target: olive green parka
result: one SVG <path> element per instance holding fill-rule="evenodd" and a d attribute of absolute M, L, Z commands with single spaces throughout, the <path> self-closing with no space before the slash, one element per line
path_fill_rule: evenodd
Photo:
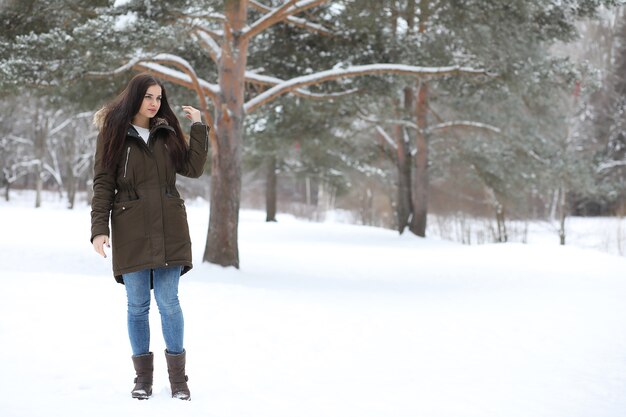
<path fill-rule="evenodd" d="M 164 139 L 164 135 L 174 135 L 175 131 L 164 119 L 156 118 L 152 120 L 148 144 L 144 141 L 133 127 L 129 126 L 122 153 L 115 166 L 109 169 L 105 168 L 102 159 L 104 146 L 102 135 L 98 136 L 95 155 L 91 223 L 91 242 L 97 235 L 106 235 L 111 237 L 113 273 L 117 282 L 123 283 L 122 274 L 161 267 L 182 266 L 182 275 L 192 268 L 192 254 L 185 205 L 176 188 L 176 174 L 196 178 L 202 175 L 208 152 L 208 127 L 201 123 L 191 125 L 189 144 L 184 166 L 177 171 L 170 157 Z"/>

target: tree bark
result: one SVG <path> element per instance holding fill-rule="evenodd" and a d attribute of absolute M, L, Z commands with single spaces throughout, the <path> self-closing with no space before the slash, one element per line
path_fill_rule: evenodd
<path fill-rule="evenodd" d="M 497 235 L 496 240 L 500 243 L 504 243 L 508 241 L 508 234 L 506 229 L 505 214 L 504 207 L 501 203 L 496 201 L 495 206 L 495 210 L 497 226 Z"/>
<path fill-rule="evenodd" d="M 34 118 L 35 125 L 34 144 L 34 150 L 35 158 L 39 161 L 35 166 L 36 195 L 35 204 L 35 208 L 39 208 L 41 205 L 41 195 L 43 187 L 43 180 L 42 176 L 44 159 L 46 154 L 46 150 L 48 130 L 48 120 L 39 103 L 37 103 Z"/>
<path fill-rule="evenodd" d="M 239 269 L 238 234 L 238 227 L 241 187 L 241 157 L 244 135 L 243 123 L 245 115 L 244 110 L 244 86 L 248 41 L 239 35 L 246 24 L 247 0 L 226 0 L 225 5 L 225 37 L 218 66 L 218 77 L 221 90 L 216 104 L 215 125 L 215 141 L 212 146 L 210 218 L 206 244 L 203 260 L 224 266 L 234 266 Z"/>
<path fill-rule="evenodd" d="M 267 172 L 266 181 L 266 222 L 276 222 L 277 202 L 277 187 L 276 164 L 276 155 L 271 155 L 268 160 Z"/>
<path fill-rule="evenodd" d="M 411 232 L 421 237 L 425 237 L 426 225 L 427 219 L 429 183 L 428 164 L 428 139 L 426 131 L 427 127 L 428 95 L 428 86 L 426 82 L 421 82 L 418 87 L 418 92 L 416 104 L 416 118 L 418 127 L 416 137 L 415 173 L 414 177 L 413 214 L 409 228 Z"/>
<path fill-rule="evenodd" d="M 398 231 L 401 235 L 409 225 L 410 218 L 413 211 L 411 192 L 411 157 L 409 148 L 403 137 L 397 141 L 398 145 L 397 156 L 398 184 L 397 192 L 398 192 L 396 213 L 397 211 Z M 405 135 L 401 126 L 396 126 L 396 135 Z"/>
<path fill-rule="evenodd" d="M 558 202 L 559 208 L 559 237 L 560 245 L 565 245 L 566 241 L 565 223 L 567 215 L 567 210 L 566 203 L 567 205 L 566 192 L 565 185 L 561 185 L 559 189 L 559 204 Z"/>
<path fill-rule="evenodd" d="M 367 187 L 362 195 L 361 200 L 361 220 L 363 225 L 373 225 L 373 194 L 371 188 Z"/>
<path fill-rule="evenodd" d="M 428 163 L 429 158 L 428 151 L 427 123 L 428 103 L 428 84 L 424 81 L 419 81 L 417 95 L 415 106 L 417 130 L 416 139 L 416 148 L 414 182 L 414 193 L 412 197 L 413 209 L 411 221 L 409 228 L 411 232 L 421 237 L 425 237 L 426 233 L 428 204 L 429 184 Z M 419 7 L 420 12 L 418 32 L 423 34 L 426 30 L 426 23 L 429 13 L 429 0 L 420 0 Z"/>
<path fill-rule="evenodd" d="M 404 127 L 397 125 L 395 128 L 395 132 L 397 148 L 396 164 L 398 172 L 398 196 L 397 207 L 398 231 L 401 235 L 409 225 L 413 211 L 411 177 L 412 169 L 412 158 L 410 152 L 410 147 L 405 138 L 405 132 Z M 404 104 L 405 110 L 411 110 L 413 106 L 413 89 L 409 87 L 405 87 L 404 92 Z"/>
<path fill-rule="evenodd" d="M 67 191 L 68 205 L 68 209 L 74 209 L 76 191 L 77 185 L 77 179 L 70 170 L 70 172 L 67 178 L 66 183 Z"/>

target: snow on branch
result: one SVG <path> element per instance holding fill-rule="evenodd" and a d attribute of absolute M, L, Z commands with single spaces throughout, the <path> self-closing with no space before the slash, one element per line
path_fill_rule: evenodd
<path fill-rule="evenodd" d="M 614 168 L 624 166 L 626 166 L 626 160 L 612 160 L 614 161 L 609 161 L 601 163 L 597 168 L 596 171 L 598 173 Z"/>
<path fill-rule="evenodd" d="M 168 80 L 176 84 L 184 86 L 193 90 L 193 81 L 190 75 L 165 66 L 157 63 L 145 61 L 147 62 L 141 62 L 135 65 L 135 69 L 141 69 Z M 208 82 L 202 79 L 198 78 L 198 82 L 205 94 L 211 97 L 216 97 L 219 93 L 219 86 Z"/>
<path fill-rule="evenodd" d="M 300 18 L 293 17 L 293 15 L 309 9 L 326 2 L 329 0 L 309 0 L 296 2 L 296 0 L 290 0 L 275 9 L 264 5 L 255 0 L 251 0 L 250 3 L 254 8 L 266 14 L 253 23 L 244 31 L 243 36 L 250 38 L 256 35 L 271 26 L 279 22 L 284 21 L 317 33 L 328 35 L 333 34 L 329 30 L 318 24 L 312 23 Z"/>
<path fill-rule="evenodd" d="M 174 17 L 189 19 L 202 19 L 212 21 L 218 21 L 222 22 L 226 20 L 225 14 L 215 12 L 201 13 L 186 12 L 184 13 L 174 13 Z"/>
<path fill-rule="evenodd" d="M 159 54 L 152 57 L 137 57 L 132 59 L 126 64 L 114 70 L 107 72 L 89 72 L 86 76 L 97 77 L 108 76 L 118 74 L 132 69 L 140 71 L 145 71 L 163 79 L 194 90 L 199 86 L 202 92 L 213 99 L 218 95 L 220 90 L 218 85 L 210 83 L 197 77 L 193 68 L 187 61 L 178 56 L 170 54 Z M 159 64 L 159 62 L 166 63 L 177 67 L 183 70 L 182 72 L 176 70 Z"/>
<path fill-rule="evenodd" d="M 327 2 L 330 0 L 301 0 L 291 7 L 281 13 L 282 18 L 300 13 L 307 10 Z"/>
<path fill-rule="evenodd" d="M 400 75 L 406 75 L 418 77 L 440 77 L 456 75 L 488 75 L 485 70 L 457 66 L 439 67 L 421 67 L 398 64 L 373 64 L 369 65 L 355 66 L 342 69 L 334 69 L 294 78 L 279 84 L 260 94 L 247 102 L 245 106 L 245 111 L 249 113 L 280 96 L 293 91 L 298 88 L 305 86 L 320 84 L 327 81 L 370 75 L 395 74 Z"/>
<path fill-rule="evenodd" d="M 5 137 L 7 139 L 18 143 L 31 145 L 34 142 L 30 139 L 29 139 L 21 137 L 16 136 L 16 135 L 11 134 Z"/>
<path fill-rule="evenodd" d="M 329 30 L 321 25 L 314 23 L 309 22 L 305 19 L 299 18 L 292 16 L 288 16 L 285 20 L 285 22 L 292 24 L 295 26 L 303 28 L 312 32 L 317 33 L 323 35 L 331 35 L 334 33 Z M 255 0 L 251 0 L 250 5 L 259 11 L 264 12 L 270 12 L 272 9 L 269 7 L 262 4 Z"/>
<path fill-rule="evenodd" d="M 393 150 L 397 150 L 398 146 L 397 145 L 389 135 L 381 126 L 377 125 L 376 127 L 376 131 L 378 132 L 380 136 Z"/>
<path fill-rule="evenodd" d="M 483 123 L 470 121 L 451 121 L 449 122 L 441 123 L 430 127 L 426 129 L 426 133 L 431 133 L 435 131 L 451 129 L 452 128 L 471 128 L 488 131 L 494 133 L 498 134 L 502 134 L 502 130 L 495 126 Z"/>
<path fill-rule="evenodd" d="M 275 8 L 251 24 L 250 27 L 245 30 L 243 35 L 248 37 L 252 37 L 259 33 L 265 29 L 278 22 L 283 19 L 281 15 L 284 11 L 291 7 L 297 0 L 289 0 L 281 6 Z"/>
<path fill-rule="evenodd" d="M 87 118 L 92 117 L 93 113 L 94 112 L 82 112 L 74 115 L 68 118 L 63 122 L 58 125 L 52 129 L 50 131 L 48 135 L 51 136 L 57 133 L 67 126 L 68 124 L 77 119 L 82 118 Z"/>
<path fill-rule="evenodd" d="M 195 26 L 192 32 L 192 35 L 200 45 L 204 49 L 208 52 L 212 60 L 217 63 L 221 57 L 222 49 L 209 33 L 208 33 L 206 29 L 198 26 Z"/>
<path fill-rule="evenodd" d="M 369 116 L 360 116 L 361 119 L 367 122 L 379 125 L 384 124 L 399 125 L 415 129 L 417 129 L 417 125 L 413 122 L 407 120 L 397 119 L 387 119 L 383 120 L 379 119 Z"/>
<path fill-rule="evenodd" d="M 304 89 L 297 89 L 293 91 L 294 95 L 315 100 L 321 100 L 341 97 L 353 94 L 359 91 L 358 89 L 350 89 L 342 92 L 330 93 L 314 93 Z M 274 77 L 263 75 L 248 71 L 246 71 L 245 78 L 247 82 L 259 85 L 268 86 L 274 86 L 283 82 L 284 80 Z"/>
<path fill-rule="evenodd" d="M 87 72 L 86 76 L 90 78 L 103 78 L 108 77 L 112 75 L 117 75 L 132 69 L 132 67 L 142 60 L 144 57 L 135 57 L 128 62 L 124 65 L 116 69 L 111 71 L 99 72 L 95 71 Z"/>

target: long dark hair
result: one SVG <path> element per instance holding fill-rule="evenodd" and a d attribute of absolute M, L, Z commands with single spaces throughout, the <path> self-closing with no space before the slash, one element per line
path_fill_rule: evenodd
<path fill-rule="evenodd" d="M 178 120 L 169 105 L 165 88 L 161 82 L 151 75 L 146 73 L 141 73 L 132 78 L 122 93 L 103 108 L 104 118 L 101 128 L 101 134 L 104 141 L 103 163 L 106 168 L 113 168 L 123 152 L 124 143 L 130 123 L 140 109 L 147 90 L 150 86 L 159 85 L 162 89 L 160 109 L 150 121 L 151 127 L 158 118 L 165 119 L 169 125 L 174 129 L 175 133 L 166 135 L 165 139 L 170 156 L 176 168 L 182 168 L 185 160 L 187 145 Z"/>

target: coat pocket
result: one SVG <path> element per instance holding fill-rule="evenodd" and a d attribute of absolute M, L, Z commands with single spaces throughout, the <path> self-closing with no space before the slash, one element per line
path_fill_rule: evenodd
<path fill-rule="evenodd" d="M 190 240 L 188 228 L 187 217 L 184 202 L 181 198 L 169 196 L 165 198 L 165 234 L 166 240 L 173 241 L 182 241 L 189 242 Z"/>
<path fill-rule="evenodd" d="M 112 234 L 112 243 L 115 245 L 123 245 L 124 243 L 139 239 L 146 239 L 144 223 L 143 202 L 140 198 L 132 201 L 118 202 L 114 203 L 111 216 Z"/>

